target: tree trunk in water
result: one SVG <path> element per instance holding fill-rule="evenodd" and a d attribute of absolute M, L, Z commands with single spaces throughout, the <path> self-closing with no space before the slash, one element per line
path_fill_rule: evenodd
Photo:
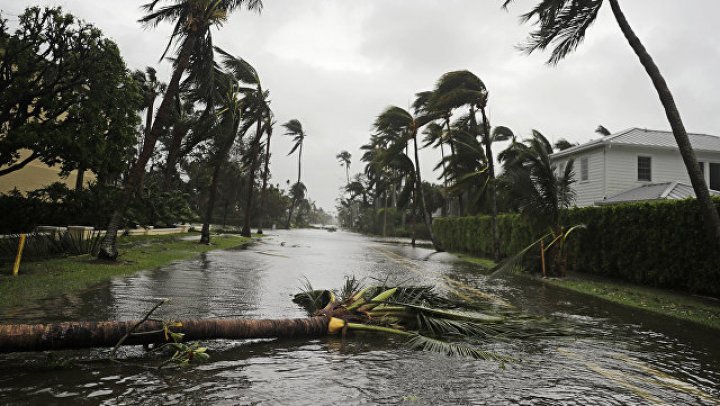
<path fill-rule="evenodd" d="M 217 158 L 210 187 L 206 211 L 201 233 L 200 244 L 210 244 L 210 224 L 212 221 L 212 217 L 217 191 L 222 164 L 225 162 L 225 155 Z"/>
<path fill-rule="evenodd" d="M 497 201 L 495 175 L 494 164 L 494 159 L 492 153 L 492 139 L 490 133 L 490 125 L 486 113 L 485 108 L 481 108 L 481 112 L 483 120 L 485 151 L 486 157 L 488 164 L 488 173 L 490 180 L 489 184 L 490 190 L 491 220 L 493 247 L 493 258 L 495 262 L 499 263 L 500 259 L 500 252 L 497 219 L 498 212 L 497 209 Z"/>
<path fill-rule="evenodd" d="M 685 165 L 703 215 L 709 236 L 713 239 L 716 250 L 720 245 L 720 216 L 715 205 L 712 200 L 686 131 L 680 114 L 670 90 L 658 67 L 630 26 L 628 21 L 620 8 L 618 0 L 610 0 L 612 11 L 624 35 L 651 79 L 662 103 Z"/>
<path fill-rule="evenodd" d="M 39 325 L 0 325 L 0 353 L 40 351 L 77 349 L 101 347 L 114 347 L 139 321 L 127 321 L 121 322 L 105 321 L 103 322 L 73 322 Z M 328 334 L 328 318 L 322 316 L 296 319 L 259 320 L 235 319 L 184 320 L 181 327 L 171 327 L 172 332 L 184 334 L 183 341 L 219 339 L 238 339 L 318 337 Z M 122 345 L 132 345 L 161 344 L 165 342 L 162 322 L 149 320 L 139 325 Z"/>
<path fill-rule="evenodd" d="M 122 196 L 117 202 L 99 250 L 98 258 L 116 261 L 118 254 L 116 246 L 117 234 L 121 222 L 129 203 L 141 188 L 145 171 L 145 167 L 153 153 L 156 142 L 165 126 L 170 122 L 174 99 L 179 90 L 181 79 L 190 62 L 192 46 L 195 42 L 195 38 L 190 37 L 185 43 L 177 61 L 177 65 L 159 108 L 151 130 L 146 134 L 142 149 L 137 160 L 133 166 L 127 179 Z"/>
<path fill-rule="evenodd" d="M 440 252 L 444 251 L 439 243 L 436 239 L 432 229 L 432 219 L 430 214 L 427 209 L 424 193 L 422 186 L 422 178 L 420 172 L 420 167 L 417 137 L 417 131 L 414 130 L 413 134 L 416 175 L 417 188 L 419 195 L 424 222 L 428 230 L 432 244 L 436 251 Z"/>
<path fill-rule="evenodd" d="M 262 119 L 257 120 L 256 134 L 252 144 L 251 160 L 249 169 L 248 180 L 248 190 L 246 202 L 246 207 L 243 226 L 241 233 L 242 236 L 247 237 L 251 237 L 251 231 L 250 224 L 252 216 L 253 205 L 252 202 L 254 187 L 256 164 L 260 151 L 260 141 L 262 134 Z"/>

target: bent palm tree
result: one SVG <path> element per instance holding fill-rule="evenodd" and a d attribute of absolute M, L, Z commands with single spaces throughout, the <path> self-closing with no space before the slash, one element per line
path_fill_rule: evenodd
<path fill-rule="evenodd" d="M 179 91 L 182 77 L 192 64 L 199 66 L 212 66 L 212 62 L 204 60 L 208 54 L 212 54 L 212 27 L 220 27 L 227 20 L 229 13 L 242 6 L 250 10 L 262 10 L 262 0 L 172 0 L 170 5 L 158 8 L 162 0 L 153 0 L 142 7 L 149 13 L 139 20 L 143 24 L 154 27 L 163 22 L 175 22 L 170 39 L 162 55 L 161 60 L 166 56 L 171 46 L 178 45 L 178 54 L 171 79 L 167 86 L 162 102 L 158 110 L 152 127 L 145 137 L 142 148 L 126 182 L 122 198 L 118 201 L 111 217 L 98 256 L 105 259 L 116 260 L 118 255 L 116 247 L 117 232 L 129 203 L 141 187 L 147 163 L 153 154 L 157 140 L 171 121 L 174 101 Z"/>
<path fill-rule="evenodd" d="M 349 173 L 349 169 L 351 162 L 352 155 L 347 151 L 343 151 L 336 155 L 336 156 L 341 166 L 344 166 L 346 171 L 346 184 L 350 184 Z"/>
<path fill-rule="evenodd" d="M 422 178 L 420 170 L 419 151 L 417 136 L 419 129 L 432 120 L 432 116 L 423 116 L 415 117 L 407 111 L 397 106 L 390 106 L 378 116 L 373 127 L 381 134 L 390 135 L 400 135 L 400 140 L 405 144 L 411 140 L 413 141 L 415 164 L 415 173 L 416 191 L 419 195 L 419 202 L 421 203 L 423 219 L 430 235 L 431 240 L 434 247 L 437 251 L 443 251 L 439 242 L 435 237 L 432 227 L 432 219 L 427 207 L 422 186 Z"/>
<path fill-rule="evenodd" d="M 619 0 L 607 0 L 610 4 L 612 12 L 623 34 L 651 79 L 662 104 L 699 203 L 706 224 L 716 246 L 720 246 L 720 216 L 710 196 L 708 188 L 689 139 L 682 118 L 669 88 L 657 65 L 633 30 L 620 7 Z M 540 0 L 536 6 L 522 17 L 524 22 L 531 22 L 539 27 L 530 34 L 530 40 L 522 47 L 528 53 L 553 47 L 548 63 L 556 64 L 576 49 L 584 39 L 588 28 L 594 23 L 605 0 Z M 509 6 L 514 0 L 503 0 L 503 7 Z"/>
<path fill-rule="evenodd" d="M 302 185 L 301 181 L 302 165 L 302 155 L 305 137 L 307 136 L 300 121 L 296 119 L 293 119 L 282 125 L 286 130 L 285 136 L 286 135 L 293 137 L 294 144 L 287 156 L 291 155 L 297 151 L 298 153 L 298 176 L 296 184 L 293 187 L 293 191 L 296 185 Z M 285 227 L 290 230 L 290 224 L 295 205 L 300 201 L 294 198 L 293 197 L 289 211 L 288 220 Z"/>

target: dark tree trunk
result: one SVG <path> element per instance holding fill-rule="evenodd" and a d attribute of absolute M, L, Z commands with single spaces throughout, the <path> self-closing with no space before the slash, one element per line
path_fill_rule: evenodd
<path fill-rule="evenodd" d="M 210 244 L 210 225 L 212 221 L 212 216 L 217 193 L 217 191 L 222 165 L 225 161 L 225 156 L 223 153 L 222 157 L 218 157 L 215 164 L 213 175 L 210 187 L 206 211 L 201 233 L 200 244 Z"/>
<path fill-rule="evenodd" d="M 246 201 L 246 208 L 244 216 L 244 221 L 241 235 L 245 237 L 251 237 L 251 231 L 250 224 L 252 216 L 253 206 L 253 196 L 255 181 L 256 164 L 260 153 L 260 140 L 262 136 L 262 119 L 258 117 L 256 130 L 256 134 L 252 143 L 252 147 L 251 158 L 248 176 L 248 191 Z"/>
<path fill-rule="evenodd" d="M 193 47 L 196 41 L 195 35 L 187 39 L 177 60 L 177 64 L 158 111 L 151 130 L 146 135 L 142 149 L 137 160 L 133 166 L 126 181 L 122 197 L 117 201 L 99 251 L 98 258 L 116 261 L 118 255 L 116 244 L 118 230 L 129 203 L 141 189 L 146 165 L 154 151 L 156 142 L 162 132 L 163 128 L 170 123 L 174 99 L 179 91 L 180 81 L 185 71 L 189 65 Z"/>
<path fill-rule="evenodd" d="M 75 185 L 75 190 L 79 192 L 82 191 L 84 183 L 84 177 L 86 169 L 84 165 L 80 165 L 77 170 L 77 175 Z"/>
<path fill-rule="evenodd" d="M 413 130 L 414 149 L 416 173 L 416 188 L 417 188 L 421 205 L 424 222 L 428 230 L 432 244 L 436 251 L 440 252 L 444 251 L 434 235 L 432 228 L 432 219 L 431 215 L 428 211 L 422 186 L 422 179 L 420 171 L 419 152 L 418 154 L 417 130 Z"/>
<path fill-rule="evenodd" d="M 287 218 L 286 229 L 288 229 L 288 231 L 291 227 L 291 222 L 292 216 L 296 203 L 296 199 L 293 198 L 292 202 L 291 200 L 291 205 L 289 209 L 288 220 Z"/>
<path fill-rule="evenodd" d="M 632 29 L 621 9 L 618 0 L 609 0 L 614 15 L 624 35 L 651 79 L 658 94 L 660 100 L 664 108 L 685 165 L 699 204 L 709 235 L 715 243 L 716 249 L 720 246 L 720 217 L 711 197 L 687 134 L 686 130 L 670 89 L 656 64 Z"/>
<path fill-rule="evenodd" d="M 128 336 L 122 345 L 145 345 L 166 343 L 163 322 L 150 320 L 142 323 L 133 331 L 133 327 L 140 321 L 71 322 L 40 325 L 0 325 L 0 353 L 79 349 L 101 347 L 113 347 L 130 332 L 135 333 Z M 181 320 L 181 327 L 171 327 L 172 332 L 184 334 L 183 341 L 218 339 L 248 339 L 271 338 L 318 337 L 328 334 L 328 318 L 322 316 L 296 319 L 259 320 L 239 319 Z"/>
<path fill-rule="evenodd" d="M 491 212 L 491 221 L 493 245 L 493 258 L 495 262 L 500 262 L 500 252 L 497 219 L 498 212 L 497 207 L 497 200 L 495 176 L 494 161 L 492 153 L 492 140 L 490 132 L 491 130 L 489 122 L 486 113 L 485 108 L 481 108 L 481 112 L 483 120 L 483 130 L 484 134 L 483 139 L 485 146 L 485 152 L 488 165 L 489 184 Z"/>
<path fill-rule="evenodd" d="M 168 154 L 164 171 L 164 187 L 166 191 L 171 189 L 173 184 L 175 183 L 176 166 L 180 158 L 183 140 L 189 131 L 190 127 L 186 124 L 176 123 L 173 129 L 172 134 L 171 142 L 168 149 Z"/>
<path fill-rule="evenodd" d="M 267 213 L 264 206 L 269 173 L 270 149 L 270 145 L 272 132 L 270 128 L 267 129 L 267 137 L 265 157 L 263 175 L 263 180 L 261 192 L 260 197 L 260 202 L 259 206 L 262 211 L 260 218 L 260 227 L 258 230 L 258 234 L 263 234 L 263 229 L 265 218 L 267 217 Z"/>
<path fill-rule="evenodd" d="M 446 127 L 448 132 L 448 141 L 450 148 L 451 156 L 455 157 L 456 153 L 456 149 L 451 130 L 450 120 L 449 116 L 445 118 Z M 462 195 L 462 191 L 458 195 L 458 206 L 459 216 L 463 216 L 465 213 Z"/>

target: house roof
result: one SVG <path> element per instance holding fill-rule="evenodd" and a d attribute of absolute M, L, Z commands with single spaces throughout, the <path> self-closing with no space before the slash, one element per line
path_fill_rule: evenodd
<path fill-rule="evenodd" d="M 635 128 L 631 128 L 614 134 L 590 141 L 584 144 L 569 148 L 551 155 L 551 158 L 559 158 L 571 155 L 580 152 L 605 145 L 620 145 L 641 146 L 666 149 L 677 149 L 677 145 L 673 133 L 669 131 L 664 131 Z M 704 134 L 688 133 L 691 145 L 695 151 L 699 151 L 720 152 L 720 137 Z"/>
<path fill-rule="evenodd" d="M 596 202 L 597 205 L 607 205 L 623 203 L 660 200 L 677 200 L 696 197 L 695 193 L 691 185 L 679 182 L 667 182 L 663 183 L 646 184 L 626 191 L 601 201 Z M 710 195 L 720 195 L 720 192 L 711 190 Z"/>

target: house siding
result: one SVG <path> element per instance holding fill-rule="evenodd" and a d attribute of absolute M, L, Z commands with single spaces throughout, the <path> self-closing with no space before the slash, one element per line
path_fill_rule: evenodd
<path fill-rule="evenodd" d="M 575 204 L 579 207 L 591 206 L 597 201 L 603 199 L 604 179 L 605 166 L 602 147 L 596 149 L 580 153 L 570 157 L 564 157 L 554 161 L 557 168 L 564 168 L 567 163 L 570 159 L 574 159 L 575 182 L 572 187 L 576 194 Z M 588 159 L 588 180 L 584 181 L 581 180 L 581 161 L 584 157 Z"/>
<path fill-rule="evenodd" d="M 688 174 L 679 151 L 636 147 L 620 146 L 608 147 L 607 158 L 607 193 L 608 197 L 650 183 L 659 183 L 676 181 L 690 184 Z M 637 180 L 637 156 L 648 156 L 652 158 L 651 168 L 652 172 L 652 180 L 648 182 Z M 706 162 L 705 175 L 708 183 L 708 173 L 707 162 L 720 162 L 720 153 L 697 153 L 698 161 Z"/>

